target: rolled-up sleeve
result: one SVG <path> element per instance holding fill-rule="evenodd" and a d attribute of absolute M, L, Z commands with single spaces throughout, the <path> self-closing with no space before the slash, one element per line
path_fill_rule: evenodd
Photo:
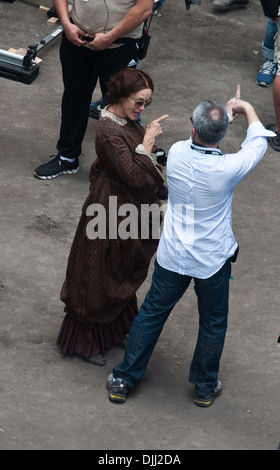
<path fill-rule="evenodd" d="M 239 152 L 232 154 L 225 154 L 223 162 L 228 171 L 232 173 L 232 176 L 234 185 L 238 184 L 260 161 L 263 157 L 267 149 L 267 137 L 271 137 L 275 136 L 275 133 L 266 129 L 259 121 L 255 121 L 248 128 L 246 138 L 242 144 Z"/>

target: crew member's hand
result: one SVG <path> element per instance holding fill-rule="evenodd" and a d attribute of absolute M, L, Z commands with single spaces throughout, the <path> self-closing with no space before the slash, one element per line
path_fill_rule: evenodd
<path fill-rule="evenodd" d="M 241 96 L 240 85 L 237 85 L 236 90 L 236 95 L 227 102 L 225 106 L 229 119 L 230 122 L 237 118 L 241 111 L 239 112 L 238 113 L 237 108 L 239 109 L 241 101 L 240 98 Z M 239 108 L 238 106 L 239 104 Z"/>
<path fill-rule="evenodd" d="M 110 42 L 108 34 L 102 33 L 96 33 L 95 35 L 91 36 L 93 39 L 92 41 L 88 43 L 90 48 L 94 51 L 99 51 L 107 49 L 111 42 Z"/>
<path fill-rule="evenodd" d="M 89 35 L 85 33 L 85 32 L 75 25 L 73 24 L 69 21 L 70 22 L 66 24 L 68 25 L 64 25 L 63 30 L 68 40 L 77 46 L 82 46 L 86 44 L 88 42 L 83 39 L 84 36 L 88 37 Z"/>
<path fill-rule="evenodd" d="M 248 127 L 254 122 L 259 121 L 259 119 L 257 115 L 253 106 L 248 102 L 240 99 L 240 87 L 238 84 L 235 97 L 228 101 L 225 106 L 229 117 L 230 122 L 240 115 L 245 115 L 247 118 L 248 123 Z"/>

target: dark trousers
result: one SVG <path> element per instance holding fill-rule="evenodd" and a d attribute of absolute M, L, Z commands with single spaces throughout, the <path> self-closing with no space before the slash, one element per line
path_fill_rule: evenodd
<path fill-rule="evenodd" d="M 137 62 L 138 49 L 136 43 L 128 44 L 112 49 L 96 52 L 91 50 L 87 47 L 79 47 L 70 42 L 63 32 L 60 51 L 64 88 L 61 109 L 62 113 L 60 135 L 57 145 L 58 151 L 64 156 L 70 158 L 79 157 L 82 151 L 82 144 L 88 123 L 89 109 L 92 98 L 92 94 L 99 79 L 100 85 L 103 97 L 106 92 L 106 84 L 109 80 L 111 75 L 128 66 L 132 59 Z"/>
<path fill-rule="evenodd" d="M 114 367 L 113 372 L 114 377 L 124 379 L 130 389 L 138 386 L 144 376 L 149 360 L 169 314 L 188 288 L 192 278 L 164 269 L 155 261 L 152 284 L 137 316 L 134 320 L 131 328 L 123 362 Z M 198 299 L 199 321 L 199 328 L 197 342 L 190 368 L 189 381 L 195 384 L 196 392 L 200 395 L 205 395 L 212 391 L 217 384 L 220 359 L 222 354 L 226 334 L 228 313 L 229 281 L 231 273 L 231 262 L 229 259 L 216 274 L 207 279 L 200 279 L 194 278 L 194 288 Z M 182 325 L 182 329 L 187 327 L 187 323 Z M 176 338 L 174 338 L 174 348 L 176 348 Z"/>

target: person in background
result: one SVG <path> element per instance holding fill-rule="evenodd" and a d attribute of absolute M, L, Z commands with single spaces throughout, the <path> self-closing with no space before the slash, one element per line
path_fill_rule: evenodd
<path fill-rule="evenodd" d="M 195 109 L 191 120 L 193 124 L 191 138 L 186 141 L 179 141 L 172 146 L 169 152 L 167 163 L 168 205 L 157 253 L 151 287 L 132 325 L 123 361 L 114 367 L 107 381 L 110 402 L 125 403 L 129 390 L 137 388 L 145 373 L 149 360 L 169 314 L 182 297 L 193 279 L 195 291 L 198 299 L 199 327 L 197 342 L 190 368 L 189 381 L 195 385 L 194 404 L 201 407 L 209 407 L 222 392 L 222 385 L 218 377 L 219 367 L 227 329 L 229 286 L 231 271 L 231 263 L 237 259 L 238 247 L 232 229 L 232 203 L 234 188 L 261 160 L 267 149 L 267 136 L 274 134 L 266 129 L 261 123 L 252 105 L 240 99 L 240 89 L 238 85 L 235 97 L 228 101 L 225 108 L 211 101 L 204 101 Z M 240 113 L 247 117 L 247 136 L 238 153 L 222 155 L 219 145 L 228 130 L 228 120 L 233 121 Z"/>
<path fill-rule="evenodd" d="M 256 77 L 256 83 L 260 86 L 266 87 L 271 85 L 275 76 L 277 69 L 277 65 L 274 61 L 274 44 L 275 36 L 278 30 L 278 26 L 276 20 L 269 17 L 266 29 L 265 34 L 264 40 L 262 44 L 262 50 L 263 56 L 266 60 L 262 65 Z M 214 0 L 213 5 L 221 9 L 226 9 L 232 7 L 245 6 L 249 4 L 249 0 Z"/>
<path fill-rule="evenodd" d="M 104 105 L 104 100 L 102 95 L 99 100 L 95 101 L 92 102 L 89 109 L 89 116 L 97 120 L 99 119 L 100 113 Z M 161 7 L 165 1 L 166 0 L 154 0 L 153 12 L 153 16 L 158 14 Z M 137 67 L 139 67 L 139 60 L 137 60 Z M 140 120 L 139 118 L 139 122 L 141 122 Z"/>
<path fill-rule="evenodd" d="M 156 15 L 158 15 L 160 9 L 165 1 L 166 0 L 154 0 L 153 14 Z"/>
<path fill-rule="evenodd" d="M 96 150 L 97 158 L 92 165 L 90 173 L 90 185 L 89 194 L 83 206 L 82 213 L 70 252 L 65 279 L 61 292 L 61 299 L 65 306 L 65 316 L 58 337 L 57 342 L 63 354 L 80 356 L 87 361 L 97 365 L 107 364 L 102 354 L 114 344 L 124 344 L 133 320 L 138 312 L 136 292 L 146 277 L 150 261 L 157 248 L 159 236 L 154 237 L 151 224 L 147 222 L 147 233 L 143 239 L 139 222 L 142 218 L 142 206 L 159 207 L 162 199 L 167 197 L 162 172 L 163 166 L 157 162 L 155 140 L 162 134 L 161 123 L 169 116 L 165 115 L 149 123 L 146 129 L 137 122 L 138 115 L 152 102 L 153 82 L 145 72 L 127 67 L 112 77 L 106 94 L 107 106 L 102 110 L 96 133 Z M 125 213 L 129 204 L 133 211 L 134 217 L 130 222 L 130 230 L 127 234 Z"/>
<path fill-rule="evenodd" d="M 263 56 L 266 60 L 261 67 L 259 72 L 256 77 L 256 83 L 260 86 L 267 87 L 272 84 L 277 71 L 277 64 L 274 60 L 274 44 L 276 35 L 278 31 L 278 24 L 276 19 L 269 18 L 267 24 L 264 40 L 262 43 L 262 50 Z"/>
<path fill-rule="evenodd" d="M 62 40 L 60 51 L 64 88 L 62 100 L 62 110 L 60 134 L 57 144 L 57 153 L 52 160 L 37 167 L 34 171 L 34 175 L 42 180 L 51 179 L 63 174 L 71 174 L 79 172 L 79 160 L 82 150 L 82 145 L 88 122 L 91 99 L 98 80 L 104 96 L 107 90 L 106 85 L 111 75 L 126 67 L 135 67 L 137 63 L 138 53 L 137 45 L 142 33 L 143 21 L 152 13 L 153 5 L 153 0 L 128 0 L 124 1 L 116 0 L 91 0 L 90 2 L 75 0 L 69 17 L 67 0 L 53 0 L 54 7 L 59 17 L 63 30 Z"/>
<path fill-rule="evenodd" d="M 265 16 L 267 16 L 272 19 L 276 21 L 278 26 L 278 31 L 275 38 L 274 45 L 274 61 L 277 65 L 277 70 L 276 75 L 273 82 L 273 100 L 275 115 L 275 122 L 271 124 L 266 125 L 266 128 L 274 131 L 277 134 L 273 137 L 268 138 L 268 142 L 271 148 L 276 151 L 280 151 L 280 66 L 279 68 L 280 60 L 280 48 L 279 25 L 279 16 L 280 0 L 261 0 L 261 2 Z"/>

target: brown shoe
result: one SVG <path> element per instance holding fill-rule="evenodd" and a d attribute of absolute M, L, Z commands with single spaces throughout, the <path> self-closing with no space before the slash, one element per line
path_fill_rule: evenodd
<path fill-rule="evenodd" d="M 93 355 L 86 359 L 85 360 L 85 361 L 95 365 L 102 366 L 106 365 L 106 361 L 101 354 L 97 354 L 99 355 Z"/>

